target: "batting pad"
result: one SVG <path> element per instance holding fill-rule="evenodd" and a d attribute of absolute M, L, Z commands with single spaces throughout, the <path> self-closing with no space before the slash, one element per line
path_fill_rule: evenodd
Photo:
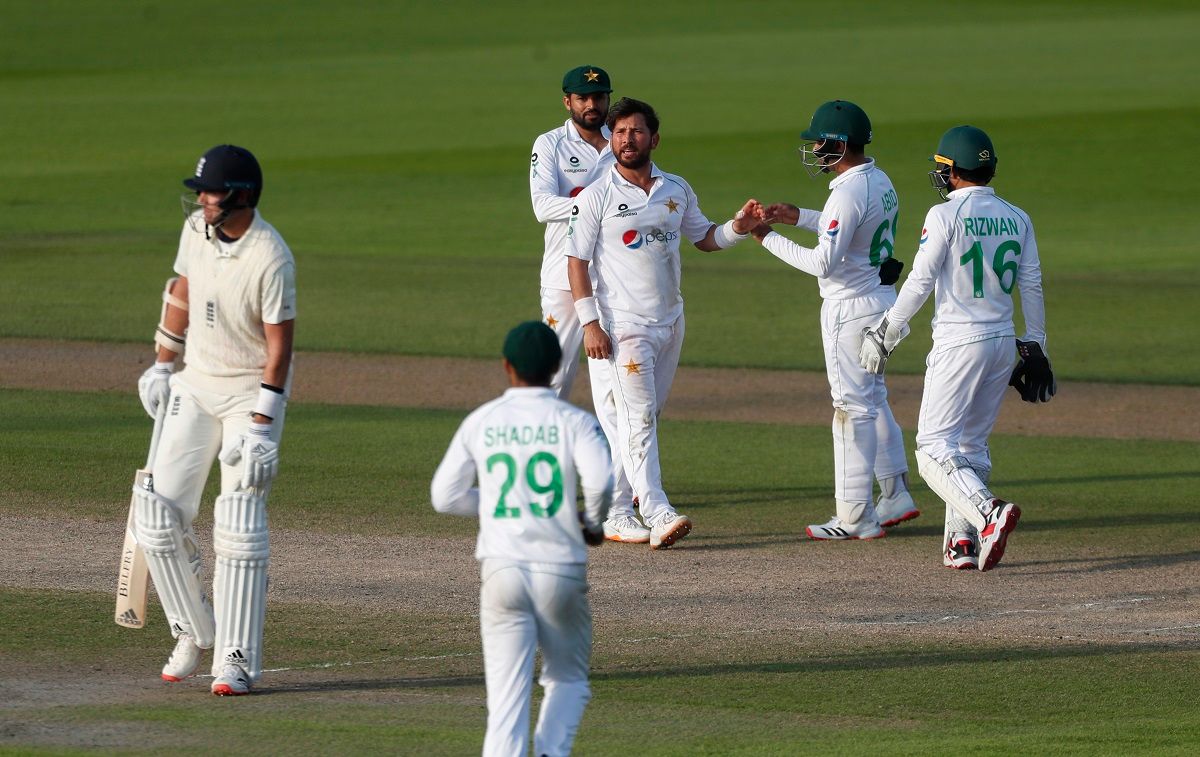
<path fill-rule="evenodd" d="M 974 502 L 956 485 L 943 465 L 918 448 L 915 452 L 919 473 L 929 487 L 957 514 L 968 521 L 978 531 L 982 531 L 986 525 L 986 519 Z M 956 467 L 952 459 L 947 463 L 952 469 Z"/>
<path fill-rule="evenodd" d="M 263 627 L 265 619 L 269 549 L 265 500 L 261 496 L 242 491 L 217 497 L 214 518 L 214 548 L 216 555 L 214 583 L 214 604 L 216 612 L 216 643 L 213 661 L 213 674 L 218 675 L 226 664 L 239 664 L 253 683 L 261 676 Z"/>
<path fill-rule="evenodd" d="M 160 600 L 175 636 L 181 631 L 191 635 L 196 645 L 202 648 L 211 648 L 214 643 L 214 624 L 213 609 L 205 598 L 200 579 L 201 569 L 198 545 L 190 528 L 185 532 L 172 504 L 155 493 L 139 487 L 134 488 L 138 540 L 143 550 Z"/>

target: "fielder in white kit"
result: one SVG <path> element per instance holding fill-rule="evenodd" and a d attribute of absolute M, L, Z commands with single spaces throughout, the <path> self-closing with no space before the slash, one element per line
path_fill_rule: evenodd
<path fill-rule="evenodd" d="M 906 461 L 902 433 L 891 412 L 883 377 L 866 372 L 857 363 L 863 325 L 874 323 L 896 298 L 894 285 L 902 265 L 892 257 L 899 202 L 889 178 L 864 152 L 873 135 L 866 112 L 851 102 L 837 100 L 821 104 L 801 137 L 813 141 L 800 149 L 805 165 L 813 176 L 832 172 L 836 177 L 829 183 L 830 195 L 822 211 L 801 209 L 789 204 L 774 204 L 758 211 L 766 222 L 780 221 L 819 233 L 816 248 L 804 248 L 761 224 L 752 233 L 776 257 L 818 279 L 822 299 L 821 326 L 827 372 L 835 413 L 832 421 L 836 514 L 828 523 L 809 525 L 805 532 L 815 540 L 874 539 L 885 535 L 883 528 L 920 516 L 908 489 Z M 879 480 L 881 495 L 872 503 L 873 477 Z"/>
<path fill-rule="evenodd" d="M 605 533 L 648 529 L 651 549 L 667 548 L 691 532 L 692 520 L 674 510 L 662 486 L 656 422 L 671 389 L 684 337 L 684 309 L 680 286 L 680 238 L 685 237 L 701 251 L 716 251 L 737 244 L 755 224 L 756 201 L 748 201 L 736 219 L 719 226 L 704 217 L 692 188 L 681 177 L 661 171 L 650 159 L 659 142 L 659 120 L 651 105 L 624 97 L 611 108 L 608 118 L 615 164 L 577 196 L 568 232 L 568 270 L 578 318 L 584 327 L 584 347 L 589 357 L 608 367 L 617 414 L 616 433 L 608 442 L 619 452 L 625 472 L 639 501 L 645 526 L 639 523 L 630 503 L 614 500 Z"/>
<path fill-rule="evenodd" d="M 989 570 L 998 563 L 1021 514 L 1020 507 L 998 498 L 988 489 L 992 468 L 988 438 L 998 415 L 1006 385 L 1016 386 L 1025 402 L 1046 402 L 1057 390 L 1046 351 L 1045 317 L 1039 256 L 1031 222 L 1026 212 L 998 197 L 990 186 L 998 159 L 988 134 L 971 125 L 949 129 L 938 144 L 931 181 L 946 202 L 928 211 L 912 271 L 895 302 L 878 327 L 865 331 L 860 360 L 865 369 L 882 374 L 890 353 L 909 332 L 909 322 L 930 295 L 934 293 L 933 348 L 929 354 L 917 436 L 918 471 L 931 489 L 946 502 L 942 564 L 950 568 Z M 1026 335 L 1015 340 L 1013 287 L 1019 288 Z M 1014 340 L 1019 363 L 1013 370 Z"/>
<path fill-rule="evenodd" d="M 532 321 L 517 325 L 505 338 L 503 365 L 511 386 L 505 394 L 472 412 L 456 432 L 431 484 L 431 499 L 436 511 L 479 519 L 476 557 L 481 563 L 480 621 L 485 664 L 488 716 L 483 755 L 505 757 L 527 754 L 534 657 L 540 647 L 543 658 L 540 682 L 545 692 L 534 735 L 534 754 L 555 757 L 569 754 L 590 693 L 588 679 L 592 625 L 586 590 L 586 546 L 603 544 L 603 523 L 608 509 L 611 483 L 611 454 L 595 417 L 557 398 L 549 383 L 563 356 L 555 333 L 543 323 Z M 583 491 L 584 511 L 576 508 L 577 481 Z"/>
<path fill-rule="evenodd" d="M 583 330 L 576 313 L 567 273 L 566 243 L 568 222 L 577 195 L 614 163 L 609 143 L 610 132 L 606 123 L 612 86 L 608 73 L 598 66 L 586 65 L 574 68 L 565 74 L 562 82 L 563 104 L 571 116 L 562 126 L 542 134 L 534 143 L 531 157 L 530 190 L 535 218 L 545 224 L 544 250 L 541 271 L 541 308 L 543 321 L 556 332 L 564 357 L 550 384 L 560 399 L 568 400 L 577 372 L 579 355 L 583 341 Z M 608 439 L 615 439 L 616 410 L 607 364 L 589 360 L 589 378 L 594 408 Z M 624 543 L 647 543 L 651 534 L 635 519 L 626 519 L 620 529 L 609 523 L 605 538 Z M 614 448 L 613 461 L 614 483 L 612 501 L 631 511 L 634 495 L 619 457 Z"/>
<path fill-rule="evenodd" d="M 177 646 L 162 671 L 162 679 L 175 683 L 194 674 L 204 649 L 214 648 L 212 693 L 220 695 L 246 695 L 261 674 L 269 549 L 265 500 L 276 472 L 291 371 L 292 343 L 296 310 L 294 258 L 281 236 L 255 210 L 262 190 L 262 170 L 253 155 L 242 147 L 222 144 L 205 152 L 185 185 L 196 194 L 184 197 L 186 219 L 174 268 L 178 276 L 167 283 L 162 318 L 156 333 L 157 361 L 139 380 L 139 396 L 151 417 L 167 404 L 161 439 L 154 461 L 154 492 L 135 488 L 137 535 Z M 207 600 L 201 581 L 200 555 L 192 526 L 209 471 L 218 454 L 221 460 L 221 493 L 215 503 L 213 537 L 216 556 L 212 604 Z M 173 375 L 174 361 L 186 343 L 185 368 Z"/>

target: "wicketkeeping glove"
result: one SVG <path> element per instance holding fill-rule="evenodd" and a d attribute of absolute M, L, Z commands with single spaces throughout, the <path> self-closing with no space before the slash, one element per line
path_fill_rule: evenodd
<path fill-rule="evenodd" d="M 888 258 L 881 263 L 879 269 L 879 276 L 882 285 L 891 285 L 897 282 L 904 266 L 904 263 L 894 258 Z"/>
<path fill-rule="evenodd" d="M 877 374 L 884 374 L 886 363 L 897 344 L 905 338 L 910 332 L 907 325 L 898 327 L 890 323 L 886 313 L 883 319 L 874 329 L 866 328 L 862 329 L 862 341 L 859 359 L 860 366 L 870 373 Z"/>
<path fill-rule="evenodd" d="M 159 405 L 168 402 L 170 391 L 169 381 L 174 367 L 173 362 L 157 362 L 148 368 L 139 379 L 138 386 L 139 397 L 144 408 L 151 418 L 155 418 Z"/>
<path fill-rule="evenodd" d="M 1019 359 L 1011 375 L 1009 384 L 1018 390 L 1023 400 L 1030 403 L 1047 402 L 1056 394 L 1057 388 L 1049 360 L 1037 342 L 1017 340 L 1016 342 Z"/>
<path fill-rule="evenodd" d="M 245 434 L 234 444 L 220 454 L 220 460 L 227 465 L 236 465 L 240 462 L 243 467 L 241 485 L 243 489 L 252 487 L 261 488 L 271 481 L 277 473 L 279 456 L 278 443 L 270 439 L 270 424 L 251 423 Z"/>

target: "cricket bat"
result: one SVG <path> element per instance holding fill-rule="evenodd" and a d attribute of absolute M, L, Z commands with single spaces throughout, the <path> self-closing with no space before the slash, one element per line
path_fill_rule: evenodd
<path fill-rule="evenodd" d="M 148 589 L 150 576 L 143 551 L 137 541 L 135 519 L 135 502 L 131 494 L 131 500 L 120 561 L 114 622 L 128 628 L 144 628 Z M 155 419 L 148 456 L 144 468 L 136 471 L 133 487 L 153 491 L 153 474 L 151 470 L 157 449 L 168 402 L 162 402 Z"/>

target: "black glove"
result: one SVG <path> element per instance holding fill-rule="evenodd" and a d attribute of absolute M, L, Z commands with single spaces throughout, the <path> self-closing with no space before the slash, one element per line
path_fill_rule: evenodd
<path fill-rule="evenodd" d="M 1057 388 L 1050 363 L 1037 342 L 1016 340 L 1019 359 L 1011 375 L 1009 385 L 1016 388 L 1024 401 L 1033 403 L 1047 402 L 1056 394 Z"/>
<path fill-rule="evenodd" d="M 894 258 L 889 257 L 880 264 L 879 269 L 879 276 L 882 285 L 891 285 L 897 283 L 904 265 L 904 263 Z"/>

